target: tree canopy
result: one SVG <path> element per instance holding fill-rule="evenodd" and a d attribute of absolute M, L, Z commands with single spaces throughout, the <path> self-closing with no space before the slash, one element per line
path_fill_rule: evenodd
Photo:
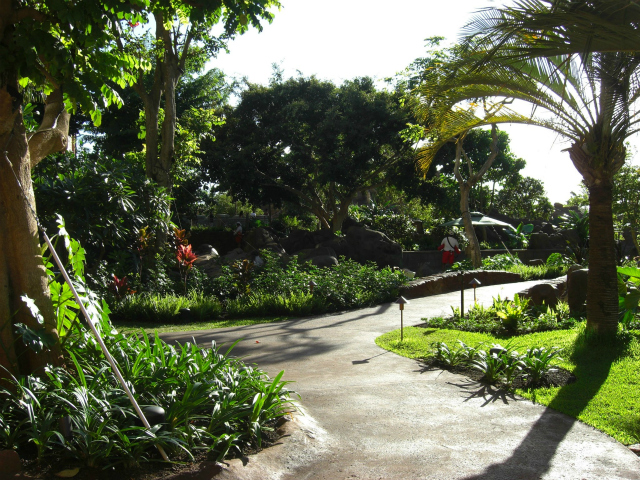
<path fill-rule="evenodd" d="M 300 77 L 282 81 L 275 79 L 267 86 L 248 84 L 237 107 L 226 114 L 226 123 L 217 136 L 217 141 L 207 148 L 207 165 L 214 180 L 255 204 L 268 197 L 295 201 L 316 215 L 322 227 L 339 230 L 352 200 L 358 193 L 386 183 L 400 163 L 412 165 L 412 148 L 402 140 L 400 133 L 408 121 L 408 112 L 400 107 L 394 94 L 376 90 L 371 79 L 363 78 L 348 81 L 337 88 L 332 82 Z"/>

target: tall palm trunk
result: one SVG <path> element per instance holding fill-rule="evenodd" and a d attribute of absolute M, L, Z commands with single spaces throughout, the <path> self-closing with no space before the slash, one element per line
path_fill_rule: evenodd
<path fill-rule="evenodd" d="M 616 264 L 615 247 L 612 208 L 612 183 L 595 183 L 588 187 L 590 208 L 589 217 L 590 242 L 589 249 L 589 267 L 587 291 L 587 328 L 603 334 L 616 333 L 618 326 L 618 298 Z"/>

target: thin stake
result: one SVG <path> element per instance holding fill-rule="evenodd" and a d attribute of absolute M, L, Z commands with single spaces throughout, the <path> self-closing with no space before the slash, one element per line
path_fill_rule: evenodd
<path fill-rule="evenodd" d="M 41 224 L 26 195 L 20 181 L 13 170 L 13 166 L 5 151 L 4 156 L 10 167 L 24 198 L 36 221 L 37 225 L 45 240 L 55 261 L 58 266 L 76 301 L 81 311 L 101 348 L 119 382 L 126 394 L 143 424 L 150 432 L 151 427 L 149 423 L 121 374 L 117 365 L 88 314 L 76 290 L 73 285 L 69 276 L 44 229 Z M 155 445 L 165 461 L 169 462 L 170 460 L 161 445 Z"/>

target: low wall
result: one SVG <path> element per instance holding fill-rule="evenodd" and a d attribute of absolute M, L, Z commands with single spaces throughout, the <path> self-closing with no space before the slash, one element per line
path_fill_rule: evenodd
<path fill-rule="evenodd" d="M 465 290 L 472 288 L 469 283 L 475 278 L 481 282 L 481 286 L 487 286 L 508 283 L 513 283 L 522 281 L 521 277 L 515 273 L 500 271 L 473 270 L 462 273 L 456 272 L 448 272 L 427 277 L 422 279 L 414 280 L 400 288 L 400 294 L 407 299 L 417 298 L 444 293 L 459 291 L 464 284 Z"/>
<path fill-rule="evenodd" d="M 427 251 L 403 251 L 403 267 L 417 272 L 423 264 L 428 263 L 429 267 L 434 270 L 441 270 L 442 251 L 429 250 Z M 500 254 L 509 253 L 516 254 L 524 264 L 533 259 L 541 259 L 545 261 L 552 253 L 563 253 L 565 250 L 557 249 L 516 249 L 508 251 L 504 249 L 492 249 L 488 250 L 482 250 L 481 254 L 483 258 L 489 257 Z M 467 259 L 466 254 L 462 253 L 456 257 L 456 261 L 461 261 Z"/>

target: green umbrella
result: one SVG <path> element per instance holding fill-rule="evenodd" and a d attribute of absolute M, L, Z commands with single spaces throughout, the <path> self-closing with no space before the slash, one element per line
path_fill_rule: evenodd
<path fill-rule="evenodd" d="M 508 228 L 516 230 L 513 226 L 508 223 L 489 217 L 479 212 L 470 212 L 471 217 L 473 226 L 496 226 Z M 458 219 L 443 223 L 442 226 L 453 226 L 464 227 L 463 218 L 458 218 Z"/>

